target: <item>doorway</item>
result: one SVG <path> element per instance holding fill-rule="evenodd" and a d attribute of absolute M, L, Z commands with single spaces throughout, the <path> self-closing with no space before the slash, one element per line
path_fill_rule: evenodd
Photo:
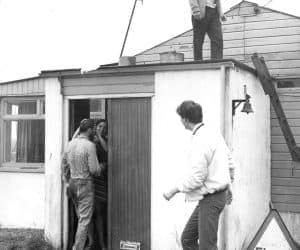
<path fill-rule="evenodd" d="M 69 119 L 69 138 L 70 140 L 79 125 L 81 120 L 85 118 L 100 119 L 106 119 L 108 126 L 108 148 L 107 203 L 106 207 L 107 211 L 107 219 L 105 223 L 105 228 L 107 233 L 104 234 L 108 249 L 113 250 L 126 249 L 126 242 L 135 249 L 150 250 L 151 216 L 151 98 L 123 98 L 101 99 L 92 99 L 70 100 Z M 75 238 L 75 234 L 77 226 L 76 214 L 71 201 L 69 199 L 69 224 L 68 249 L 71 249 Z M 96 197 L 104 191 L 96 180 L 95 185 Z M 99 245 L 93 249 L 102 249 Z"/>

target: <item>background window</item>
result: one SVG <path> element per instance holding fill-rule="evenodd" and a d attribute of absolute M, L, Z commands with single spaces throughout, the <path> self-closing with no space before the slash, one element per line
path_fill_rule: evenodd
<path fill-rule="evenodd" d="M 15 99 L 17 98 L 11 99 L 7 98 L 7 99 L 2 100 L 1 106 L 3 107 L 2 112 L 3 128 L 2 133 L 2 163 L 5 167 L 5 164 L 32 163 L 44 163 L 45 147 L 45 122 L 44 118 L 45 108 L 45 101 L 41 98 Z"/>

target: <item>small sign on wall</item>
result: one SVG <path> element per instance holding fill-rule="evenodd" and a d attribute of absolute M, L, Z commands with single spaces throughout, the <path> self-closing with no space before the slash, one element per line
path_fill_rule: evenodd
<path fill-rule="evenodd" d="M 120 241 L 120 250 L 141 250 L 141 243 L 139 242 L 124 241 Z"/>

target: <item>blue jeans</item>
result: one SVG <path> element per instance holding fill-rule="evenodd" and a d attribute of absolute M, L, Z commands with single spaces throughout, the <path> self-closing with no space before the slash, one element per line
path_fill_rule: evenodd
<path fill-rule="evenodd" d="M 225 206 L 226 200 L 226 190 L 211 194 L 205 195 L 204 199 L 200 200 L 198 204 L 194 210 L 187 223 L 182 234 L 181 239 L 183 250 L 217 250 L 217 245 L 218 225 L 220 213 L 221 213 Z"/>
<path fill-rule="evenodd" d="M 78 225 L 75 238 L 75 242 L 73 246 L 73 250 L 82 250 L 84 249 L 87 238 L 88 231 L 93 213 L 94 207 L 94 185 L 92 180 L 76 179 L 71 179 L 69 189 L 71 198 L 74 204 L 76 212 L 78 219 Z"/>
<path fill-rule="evenodd" d="M 221 24 L 219 15 L 216 8 L 212 8 L 206 7 L 205 17 L 200 20 L 196 20 L 192 15 L 193 35 L 194 56 L 194 60 L 203 60 L 203 52 L 202 52 L 205 35 L 207 33 L 210 39 L 211 53 L 211 59 L 223 59 L 223 37 Z"/>

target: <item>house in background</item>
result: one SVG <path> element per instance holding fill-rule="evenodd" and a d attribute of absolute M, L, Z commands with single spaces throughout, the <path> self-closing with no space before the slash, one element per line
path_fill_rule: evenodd
<path fill-rule="evenodd" d="M 233 7 L 224 15 L 228 18 L 223 24 L 224 54 L 224 58 L 233 58 L 253 67 L 251 56 L 254 52 L 264 57 L 267 66 L 271 74 L 277 81 L 276 87 L 285 113 L 298 145 L 300 145 L 300 17 L 295 16 L 275 10 L 260 6 L 255 3 L 247 1 L 243 1 Z M 271 184 L 272 198 L 272 202 L 281 215 L 292 235 L 300 243 L 300 169 L 293 166 L 291 157 L 273 108 L 271 106 L 271 168 L 272 180 Z M 158 63 L 160 59 L 159 53 L 175 50 L 177 52 L 184 53 L 185 61 L 189 61 L 193 60 L 192 29 L 136 55 L 137 64 Z M 205 59 L 209 59 L 210 53 L 209 39 L 206 35 L 203 54 Z"/>

